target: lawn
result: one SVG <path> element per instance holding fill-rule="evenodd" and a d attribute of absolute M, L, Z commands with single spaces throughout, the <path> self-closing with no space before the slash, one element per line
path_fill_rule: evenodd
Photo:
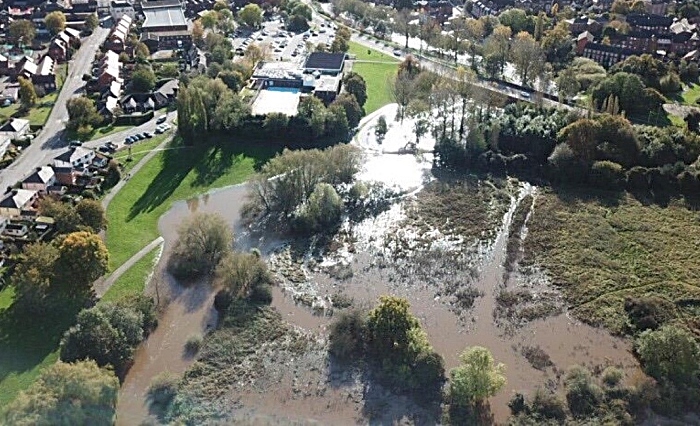
<path fill-rule="evenodd" d="M 119 278 L 112 285 L 102 298 L 101 301 L 105 302 L 118 300 L 126 296 L 143 293 L 145 287 L 146 279 L 152 272 L 155 260 L 161 248 L 156 247 L 137 262 L 130 268 Z"/>
<path fill-rule="evenodd" d="M 696 100 L 700 99 L 700 84 L 693 84 L 689 86 L 688 85 L 686 90 L 683 91 L 681 97 L 684 104 L 692 106 L 697 106 Z"/>
<path fill-rule="evenodd" d="M 135 126 L 125 126 L 127 125 L 116 126 L 110 123 L 109 125 L 95 129 L 93 131 L 87 139 L 88 140 L 100 139 L 109 135 L 129 129 Z"/>
<path fill-rule="evenodd" d="M 361 62 L 357 63 L 353 63 L 352 70 L 361 75 L 366 80 L 368 98 L 364 107 L 367 114 L 371 113 L 385 105 L 394 102 L 390 87 L 398 68 L 399 61 L 394 57 L 383 53 L 376 50 L 367 48 L 351 40 L 349 53 L 354 55 L 360 60 L 383 61 L 378 63 Z"/>
<path fill-rule="evenodd" d="M 0 117 L 3 121 L 13 117 L 28 119 L 31 125 L 38 126 L 44 125 L 52 109 L 64 82 L 67 70 L 65 65 L 60 65 L 57 69 L 57 90 L 38 99 L 37 104 L 29 110 L 28 114 L 19 115 L 20 104 L 16 103 L 0 109 Z"/>
<path fill-rule="evenodd" d="M 629 296 L 655 295 L 676 303 L 677 311 L 673 313 L 683 320 L 699 314 L 700 286 L 700 246 L 694 236 L 700 235 L 700 222 L 696 212 L 673 200 L 667 207 L 643 204 L 629 194 L 583 193 L 568 190 L 560 193 L 546 192 L 538 196 L 534 212 L 528 223 L 529 230 L 525 243 L 526 260 L 544 267 L 553 282 L 561 289 L 568 304 L 578 318 L 594 325 L 601 325 L 617 333 L 623 332 L 627 318 L 624 309 L 624 299 Z"/>
<path fill-rule="evenodd" d="M 129 156 L 128 149 L 122 149 L 113 154 L 113 158 L 123 165 L 122 173 L 128 173 L 138 162 L 167 138 L 172 137 L 172 133 L 170 130 L 169 132 L 157 135 L 150 139 L 136 143 L 132 145 L 131 161 L 127 161 Z"/>
<path fill-rule="evenodd" d="M 159 235 L 157 227 L 158 218 L 170 208 L 174 201 L 187 199 L 213 188 L 226 186 L 242 182 L 252 175 L 256 167 L 261 165 L 277 151 L 276 147 L 261 142 L 246 144 L 238 142 L 234 146 L 229 140 L 215 146 L 164 150 L 151 159 L 139 172 L 135 174 L 115 197 L 110 204 L 107 211 L 108 227 L 106 233 L 106 241 L 110 254 L 110 270 L 114 270 Z M 169 147 L 182 147 L 181 142 L 176 139 Z"/>

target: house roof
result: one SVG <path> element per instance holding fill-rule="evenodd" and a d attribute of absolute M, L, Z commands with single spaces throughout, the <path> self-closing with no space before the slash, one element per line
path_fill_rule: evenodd
<path fill-rule="evenodd" d="M 105 109 L 113 113 L 114 111 L 118 106 L 118 98 L 111 96 L 110 96 L 106 99 L 105 108 Z"/>
<path fill-rule="evenodd" d="M 14 190 L 5 196 L 0 202 L 0 207 L 9 208 L 15 208 L 20 209 L 24 208 L 31 199 L 37 195 L 37 191 L 32 190 L 18 189 Z"/>
<path fill-rule="evenodd" d="M 110 83 L 109 92 L 113 97 L 119 97 L 121 94 L 121 82 L 115 80 Z"/>
<path fill-rule="evenodd" d="M 303 68 L 307 69 L 340 70 L 346 57 L 346 53 L 344 53 L 312 52 L 307 58 Z"/>
<path fill-rule="evenodd" d="M 92 153 L 95 154 L 92 150 L 82 147 L 73 147 L 59 155 L 54 158 L 55 163 L 60 166 L 65 166 L 72 165 L 72 163 Z"/>
<path fill-rule="evenodd" d="M 172 79 L 161 86 L 157 91 L 157 92 L 162 94 L 166 96 L 166 97 L 173 96 L 174 96 L 179 86 L 179 80 L 177 79 Z"/>
<path fill-rule="evenodd" d="M 584 39 L 588 39 L 588 41 L 593 41 L 594 39 L 594 38 L 593 34 L 588 31 L 583 31 L 578 35 L 577 40 L 580 41 Z"/>
<path fill-rule="evenodd" d="M 45 184 L 49 182 L 55 175 L 53 168 L 49 166 L 44 166 L 39 168 L 33 173 L 24 179 L 23 183 L 30 183 Z"/>
<path fill-rule="evenodd" d="M 30 61 L 25 61 L 22 67 L 22 71 L 26 71 L 28 73 L 32 75 L 36 74 L 38 66 L 34 62 Z"/>
<path fill-rule="evenodd" d="M 5 132 L 17 132 L 22 130 L 26 128 L 29 124 L 29 120 L 23 119 L 14 118 L 9 121 L 0 127 L 0 131 Z"/>
<path fill-rule="evenodd" d="M 65 32 L 69 37 L 74 38 L 78 38 L 80 37 L 80 33 L 78 30 L 68 27 L 66 27 L 63 32 Z"/>
<path fill-rule="evenodd" d="M 39 64 L 37 73 L 40 75 L 52 75 L 54 71 L 54 62 L 52 58 L 50 56 L 46 55 Z"/>
<path fill-rule="evenodd" d="M 181 3 L 180 0 L 151 0 L 149 1 L 142 2 L 142 8 L 145 9 L 159 8 L 168 7 L 181 7 Z"/>
<path fill-rule="evenodd" d="M 0 55 L 0 61 L 3 62 L 7 62 L 8 60 L 9 59 L 5 56 L 1 54 Z"/>

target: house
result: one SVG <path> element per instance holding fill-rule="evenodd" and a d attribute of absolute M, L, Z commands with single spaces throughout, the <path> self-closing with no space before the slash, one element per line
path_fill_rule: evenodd
<path fill-rule="evenodd" d="M 5 102 L 6 100 L 12 103 L 16 103 L 19 99 L 19 83 L 6 83 L 4 90 L 0 94 L 0 101 Z"/>
<path fill-rule="evenodd" d="M 10 222 L 4 227 L 3 234 L 8 236 L 20 238 L 24 237 L 28 234 L 29 230 L 26 224 L 22 223 L 14 223 Z"/>
<path fill-rule="evenodd" d="M 105 42 L 105 47 L 109 50 L 119 53 L 123 52 L 126 46 L 126 39 L 132 24 L 132 19 L 128 14 L 124 14 L 113 28 L 111 33 Z"/>
<path fill-rule="evenodd" d="M 69 166 L 65 167 L 59 167 L 55 166 L 53 167 L 56 177 L 56 179 L 59 185 L 72 186 L 76 184 L 77 180 L 81 173 L 80 171 L 73 168 Z"/>
<path fill-rule="evenodd" d="M 28 133 L 30 129 L 30 124 L 29 120 L 23 119 L 12 118 L 0 127 L 0 135 L 6 136 L 14 140 L 18 139 L 22 137 Z"/>
<path fill-rule="evenodd" d="M 673 18 L 659 15 L 629 13 L 626 18 L 626 21 L 632 29 L 640 29 L 653 31 L 660 34 L 668 33 L 670 27 L 673 22 Z"/>
<path fill-rule="evenodd" d="M 593 60 L 604 67 L 609 67 L 624 60 L 630 56 L 635 55 L 635 52 L 629 49 L 595 42 L 590 42 L 585 45 L 582 56 Z"/>
<path fill-rule="evenodd" d="M 120 104 L 122 110 L 129 114 L 139 112 L 145 112 L 157 109 L 153 96 L 148 93 L 137 93 L 128 95 L 121 99 Z"/>
<path fill-rule="evenodd" d="M 312 73 L 317 71 L 322 74 L 327 75 L 337 75 L 341 73 L 343 69 L 346 57 L 346 53 L 344 53 L 312 52 L 307 58 L 303 67 L 304 73 Z"/>
<path fill-rule="evenodd" d="M 576 50 L 577 54 L 581 55 L 587 43 L 591 42 L 595 39 L 594 38 L 593 34 L 588 31 L 583 31 L 577 36 L 576 43 Z"/>
<path fill-rule="evenodd" d="M 153 92 L 153 98 L 156 109 L 160 109 L 169 105 L 175 101 L 177 97 L 177 93 L 179 86 L 179 79 L 173 79 L 168 81 L 161 86 L 157 90 Z"/>
<path fill-rule="evenodd" d="M 70 40 L 79 40 L 80 38 L 80 31 L 77 30 L 73 28 L 67 27 L 63 30 L 63 33 L 65 33 L 69 36 Z"/>
<path fill-rule="evenodd" d="M 0 73 L 5 74 L 9 69 L 9 59 L 5 56 L 1 54 L 0 55 Z"/>
<path fill-rule="evenodd" d="M 56 85 L 55 62 L 49 55 L 45 55 L 37 67 L 37 71 L 32 78 L 34 85 L 39 87 L 43 87 L 46 92 L 51 92 L 56 90 Z"/>
<path fill-rule="evenodd" d="M 116 112 L 119 108 L 119 100 L 117 97 L 109 96 L 98 106 L 98 111 L 104 118 L 110 119 L 115 118 Z"/>
<path fill-rule="evenodd" d="M 59 63 L 63 63 L 67 60 L 68 52 L 68 44 L 61 38 L 58 37 L 53 39 L 49 47 L 48 51 L 48 55 L 55 61 Z"/>
<path fill-rule="evenodd" d="M 21 185 L 23 189 L 36 191 L 42 193 L 47 193 L 49 188 L 55 185 L 57 181 L 55 173 L 52 167 L 48 166 L 44 166 L 36 169 L 34 173 L 33 173 L 23 180 Z"/>
<path fill-rule="evenodd" d="M 122 83 L 123 81 L 120 76 L 119 68 L 109 67 L 105 67 L 101 72 L 97 80 L 98 88 L 102 89 L 108 87 L 110 87 L 113 82 Z"/>
<path fill-rule="evenodd" d="M 38 193 L 37 191 L 22 189 L 16 189 L 4 195 L 0 203 L 0 215 L 8 217 L 15 217 L 23 215 L 23 212 L 34 210 L 34 205 L 38 199 Z"/>
<path fill-rule="evenodd" d="M 25 56 L 18 60 L 15 64 L 15 69 L 17 77 L 22 77 L 31 80 L 34 75 L 37 71 L 38 66 L 34 63 L 33 59 L 27 56 Z"/>
<path fill-rule="evenodd" d="M 61 154 L 54 158 L 54 166 L 58 168 L 66 168 L 81 169 L 90 164 L 95 157 L 95 153 L 93 150 L 82 147 L 75 147 L 69 149 Z"/>
<path fill-rule="evenodd" d="M 129 16 L 133 21 L 135 18 L 135 10 L 133 6 L 130 2 L 122 0 L 114 0 L 109 3 L 109 12 L 115 22 L 119 21 L 124 15 Z"/>

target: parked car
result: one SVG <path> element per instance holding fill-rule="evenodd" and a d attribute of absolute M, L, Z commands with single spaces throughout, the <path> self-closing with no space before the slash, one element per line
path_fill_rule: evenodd
<path fill-rule="evenodd" d="M 154 136 L 149 132 L 143 132 L 142 135 L 143 136 L 146 138 L 151 138 Z"/>
<path fill-rule="evenodd" d="M 83 143 L 81 141 L 77 140 L 71 140 L 69 143 L 69 147 L 78 147 L 82 146 Z"/>
<path fill-rule="evenodd" d="M 100 152 L 105 153 L 110 153 L 111 151 L 111 149 L 105 145 L 103 145 L 98 148 L 99 153 Z"/>
<path fill-rule="evenodd" d="M 126 137 L 124 142 L 126 145 L 130 145 L 134 143 L 134 139 L 130 136 Z"/>
<path fill-rule="evenodd" d="M 393 51 L 393 55 L 399 57 L 401 56 L 402 52 L 399 50 L 397 49 Z"/>

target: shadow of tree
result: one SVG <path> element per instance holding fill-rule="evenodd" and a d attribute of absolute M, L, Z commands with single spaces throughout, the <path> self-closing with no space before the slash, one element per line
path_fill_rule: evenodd
<path fill-rule="evenodd" d="M 84 305 L 75 301 L 58 301 L 51 308 L 43 311 L 41 315 L 33 315 L 20 308 L 20 304 L 16 303 L 4 310 L 0 311 L 0 381 L 13 374 L 22 374 L 34 368 L 43 361 L 46 357 L 57 349 L 65 331 L 74 324 L 76 315 Z"/>

